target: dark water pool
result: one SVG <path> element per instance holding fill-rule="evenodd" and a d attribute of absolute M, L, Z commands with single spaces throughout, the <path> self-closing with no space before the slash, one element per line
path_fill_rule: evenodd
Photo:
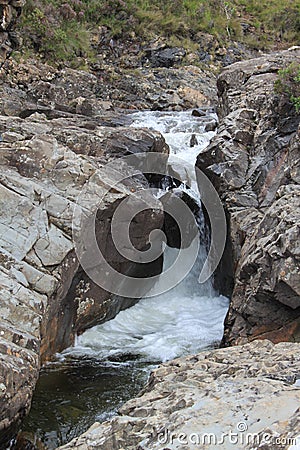
<path fill-rule="evenodd" d="M 101 362 L 91 359 L 75 360 L 71 359 L 60 363 L 53 363 L 47 366 L 42 371 L 34 395 L 31 410 L 29 414 L 22 425 L 17 442 L 13 448 L 22 449 L 54 449 L 58 446 L 68 442 L 83 432 L 96 421 L 103 421 L 115 414 L 117 410 L 123 403 L 136 395 L 146 382 L 150 371 L 150 366 L 138 360 L 130 359 L 126 361 L 111 361 Z"/>

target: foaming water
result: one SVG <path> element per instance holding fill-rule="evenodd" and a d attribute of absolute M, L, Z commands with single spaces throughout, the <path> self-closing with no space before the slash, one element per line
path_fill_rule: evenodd
<path fill-rule="evenodd" d="M 205 348 L 214 346 L 220 342 L 223 334 L 223 323 L 228 307 L 228 299 L 218 294 L 213 288 L 211 279 L 203 284 L 198 284 L 198 277 L 206 257 L 207 251 L 204 238 L 202 239 L 197 260 L 193 268 L 183 281 L 172 289 L 161 295 L 155 297 L 142 299 L 134 306 L 129 309 L 120 312 L 115 319 L 92 328 L 79 337 L 75 346 L 63 352 L 63 356 L 81 357 L 85 355 L 102 360 L 115 358 L 121 355 L 136 355 L 146 361 L 158 362 L 168 360 L 185 354 L 197 352 Z M 175 113 L 149 112 L 132 113 L 133 122 L 131 126 L 152 128 L 161 132 L 169 146 L 172 154 L 187 162 L 189 171 L 184 181 L 191 184 L 192 190 L 183 185 L 179 189 L 183 190 L 191 196 L 200 204 L 198 189 L 195 183 L 194 167 L 197 155 L 208 144 L 214 133 L 203 131 L 208 120 L 215 119 L 214 114 L 201 118 L 192 116 L 190 112 Z M 164 253 L 164 270 L 171 265 L 179 250 L 167 247 Z M 194 147 L 190 147 L 190 141 L 193 134 L 198 142 Z M 203 215 L 198 217 L 199 226 L 203 225 Z M 172 157 L 169 162 L 172 166 Z"/>
<path fill-rule="evenodd" d="M 217 116 L 213 113 L 208 113 L 203 117 L 193 117 L 190 111 L 177 113 L 171 112 L 146 111 L 132 114 L 133 122 L 131 126 L 139 128 L 149 128 L 161 132 L 170 148 L 172 154 L 173 154 L 194 166 L 199 152 L 208 145 L 215 133 L 211 131 L 205 133 L 205 126 L 209 121 L 216 120 Z M 192 147 L 190 144 L 193 134 L 196 139 Z"/>
<path fill-rule="evenodd" d="M 205 132 L 205 127 L 208 122 L 216 121 L 217 117 L 215 113 L 208 113 L 203 117 L 194 117 L 190 111 L 177 113 L 171 112 L 145 111 L 132 114 L 131 116 L 133 120 L 132 127 L 153 129 L 162 133 L 170 149 L 169 163 L 180 176 L 180 179 L 185 182 L 191 189 L 190 195 L 195 199 L 199 199 L 199 193 L 194 170 L 197 157 L 201 151 L 208 145 L 215 133 L 214 131 Z M 193 140 L 193 145 L 190 144 Z"/>
<path fill-rule="evenodd" d="M 122 355 L 138 355 L 143 361 L 161 362 L 183 355 L 197 352 L 205 348 L 213 346 L 220 342 L 223 332 L 223 323 L 228 307 L 228 299 L 222 296 L 217 295 L 209 282 L 204 285 L 199 285 L 197 278 L 199 274 L 199 259 L 193 269 L 184 280 L 172 289 L 161 295 L 151 298 L 142 299 L 134 306 L 119 313 L 115 319 L 93 328 L 79 337 L 76 346 L 67 350 L 62 354 L 78 358 L 86 355 L 100 360 L 113 359 Z M 164 252 L 166 266 L 169 260 L 177 253 L 176 249 L 168 248 Z"/>
<path fill-rule="evenodd" d="M 101 326 L 87 332 L 72 351 L 73 356 L 89 355 L 95 358 L 104 359 L 122 355 L 138 355 L 146 361 L 163 362 L 185 354 L 194 353 L 219 343 L 223 332 L 223 322 L 228 306 L 228 300 L 223 297 L 210 298 L 201 296 L 164 296 L 162 298 L 150 300 L 146 299 L 141 300 L 139 304 L 128 310 L 120 312 L 116 319 Z"/>

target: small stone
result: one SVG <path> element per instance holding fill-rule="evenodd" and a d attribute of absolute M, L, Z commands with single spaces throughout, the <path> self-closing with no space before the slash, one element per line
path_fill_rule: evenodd
<path fill-rule="evenodd" d="M 211 121 L 207 123 L 206 123 L 204 128 L 206 132 L 213 131 L 217 128 L 218 124 L 216 120 L 212 120 L 214 121 Z"/>
<path fill-rule="evenodd" d="M 197 117 L 202 117 L 206 116 L 206 112 L 204 110 L 198 109 L 193 109 L 192 112 L 192 116 Z"/>
<path fill-rule="evenodd" d="M 190 147 L 194 147 L 194 146 L 198 145 L 198 141 L 196 135 L 194 134 L 193 133 L 190 139 L 190 144 L 189 142 Z"/>

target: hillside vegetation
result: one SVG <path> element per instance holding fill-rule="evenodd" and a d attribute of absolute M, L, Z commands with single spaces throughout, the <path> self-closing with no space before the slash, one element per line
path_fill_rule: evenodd
<path fill-rule="evenodd" d="M 233 40 L 257 49 L 283 48 L 300 42 L 300 0 L 132 0 L 28 0 L 21 20 L 23 47 L 29 53 L 33 51 L 46 59 L 54 61 L 71 59 L 75 56 L 92 57 L 94 52 L 91 42 L 91 38 L 101 26 L 106 26 L 111 37 L 118 39 L 138 39 L 148 41 L 155 36 L 167 37 L 187 48 L 197 41 L 197 33 L 202 32 L 209 33 L 221 42 Z"/>

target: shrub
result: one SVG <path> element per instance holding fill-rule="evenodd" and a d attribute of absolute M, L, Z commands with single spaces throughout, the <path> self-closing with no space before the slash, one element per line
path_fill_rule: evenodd
<path fill-rule="evenodd" d="M 281 94 L 288 96 L 289 99 L 294 105 L 297 113 L 300 113 L 300 64 L 292 63 L 287 67 L 279 70 L 278 74 L 278 78 L 275 83 L 275 91 Z"/>
<path fill-rule="evenodd" d="M 222 45 L 232 38 L 257 48 L 265 49 L 283 44 L 289 46 L 300 41 L 300 3 L 289 0 L 27 0 L 22 16 L 21 28 L 25 45 L 41 54 L 45 59 L 56 60 L 71 60 L 78 55 L 88 56 L 92 51 L 90 44 L 91 32 L 97 31 L 100 25 L 106 25 L 112 38 L 128 37 L 133 31 L 140 39 L 149 40 L 154 36 L 173 37 L 187 41 L 196 40 L 197 32 L 211 33 Z M 244 32 L 242 26 L 246 23 L 251 31 Z"/>
<path fill-rule="evenodd" d="M 68 3 L 56 0 L 50 1 L 40 0 L 36 1 L 28 0 L 23 14 L 21 26 L 25 47 L 31 48 L 43 57 L 51 61 L 58 61 L 70 59 L 83 54 L 89 54 L 90 50 L 89 33 L 86 27 L 82 22 L 80 11 L 81 13 L 82 2 L 78 0 L 73 0 Z"/>

